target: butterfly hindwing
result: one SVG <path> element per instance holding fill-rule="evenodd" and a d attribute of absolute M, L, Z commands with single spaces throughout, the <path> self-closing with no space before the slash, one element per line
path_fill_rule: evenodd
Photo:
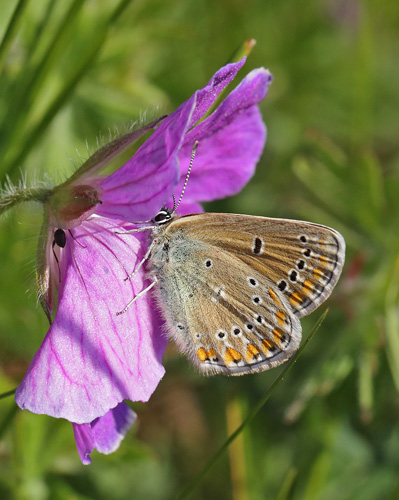
<path fill-rule="evenodd" d="M 233 253 L 192 238 L 192 234 L 187 234 L 179 228 L 171 225 L 166 235 L 169 248 L 167 262 L 155 271 L 159 283 L 160 305 L 166 319 L 169 334 L 200 370 L 206 373 L 224 373 L 230 375 L 235 375 L 266 370 L 287 360 L 297 350 L 301 337 L 301 327 L 298 319 L 292 314 L 288 301 L 266 276 L 244 262 Z"/>
<path fill-rule="evenodd" d="M 234 257 L 221 251 L 213 253 L 212 264 L 213 275 L 197 286 L 196 305 L 193 314 L 198 313 L 198 309 L 203 310 L 199 322 L 199 331 L 189 332 L 194 334 L 193 343 L 195 347 L 196 364 L 205 372 L 211 373 L 219 371 L 232 375 L 262 371 L 278 365 L 288 359 L 298 347 L 301 337 L 301 327 L 298 319 L 290 313 L 285 299 L 282 294 L 273 292 L 267 279 L 248 266 L 244 266 Z M 188 323 L 192 325 L 196 323 L 191 316 Z M 210 350 L 216 353 L 214 358 L 208 355 Z M 209 308 L 209 297 L 212 304 Z"/>

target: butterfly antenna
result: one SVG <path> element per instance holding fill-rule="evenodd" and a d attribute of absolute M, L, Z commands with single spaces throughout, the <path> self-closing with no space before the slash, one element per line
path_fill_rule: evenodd
<path fill-rule="evenodd" d="M 179 199 L 177 205 L 175 205 L 175 199 L 173 196 L 174 202 L 173 212 L 175 212 L 179 206 L 182 200 L 185 190 L 187 186 L 193 163 L 195 157 L 199 142 L 195 140 L 195 142 L 192 149 L 190 162 L 188 170 L 183 188 Z"/>

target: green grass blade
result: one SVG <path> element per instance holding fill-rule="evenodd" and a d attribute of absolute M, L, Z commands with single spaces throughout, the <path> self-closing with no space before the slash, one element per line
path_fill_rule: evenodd
<path fill-rule="evenodd" d="M 53 66 L 65 49 L 65 38 L 68 31 L 73 24 L 85 2 L 81 0 L 75 0 L 72 4 L 69 9 L 48 45 L 40 61 L 31 73 L 22 78 L 21 83 L 15 94 L 13 105 L 9 109 L 4 121 L 8 124 L 6 131 L 0 139 L 0 144 L 3 149 L 9 144 L 14 144 L 17 137 L 21 134 L 26 118 L 26 114 L 24 110 L 31 109 L 48 75 L 53 70 Z M 7 162 L 3 167 L 7 173 Z"/>
<path fill-rule="evenodd" d="M 21 20 L 29 0 L 19 0 L 19 1 L 16 7 L 8 25 L 2 40 L 0 43 L 0 70 L 6 57 L 10 46 L 18 29 Z"/>
<path fill-rule="evenodd" d="M 101 48 L 103 43 L 103 39 L 98 39 L 96 43 L 92 45 L 92 49 L 87 53 L 85 59 L 82 60 L 81 63 L 69 77 L 56 97 L 49 106 L 39 122 L 32 128 L 18 154 L 12 161 L 8 169 L 8 174 L 12 176 L 18 170 L 24 159 L 27 155 L 51 122 L 54 117 L 67 101 L 69 97 L 93 63 Z"/>
<path fill-rule="evenodd" d="M 51 122 L 54 117 L 67 101 L 70 96 L 78 84 L 95 62 L 98 55 L 106 41 L 109 27 L 114 23 L 131 1 L 132 0 L 121 0 L 118 5 L 103 26 L 98 29 L 96 38 L 93 42 L 90 49 L 80 63 L 65 81 L 57 96 L 53 100 L 48 107 L 37 124 L 33 126 L 24 142 L 23 147 L 19 150 L 19 154 L 11 160 L 7 170 L 10 175 L 17 171 L 27 155 Z"/>
<path fill-rule="evenodd" d="M 48 4 L 43 16 L 43 17 L 39 22 L 33 35 L 30 41 L 28 49 L 25 57 L 26 65 L 33 61 L 38 47 L 42 38 L 45 33 L 47 26 L 49 26 L 52 21 L 52 16 L 58 1 L 48 0 Z"/>

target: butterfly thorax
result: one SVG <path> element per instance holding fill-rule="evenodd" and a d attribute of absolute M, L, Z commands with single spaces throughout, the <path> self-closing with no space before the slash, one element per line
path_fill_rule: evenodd
<path fill-rule="evenodd" d="M 149 259 L 149 265 L 150 271 L 155 271 L 161 269 L 165 264 L 169 262 L 169 254 L 171 246 L 170 244 L 171 240 L 175 241 L 177 235 L 171 234 L 170 227 L 171 225 L 178 217 L 174 215 L 173 211 L 164 206 L 152 220 L 154 226 L 151 232 L 150 237 L 151 251 Z"/>

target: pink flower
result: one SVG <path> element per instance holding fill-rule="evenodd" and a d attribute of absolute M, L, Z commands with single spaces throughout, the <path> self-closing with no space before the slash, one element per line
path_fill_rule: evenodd
<path fill-rule="evenodd" d="M 33 412 L 66 419 L 73 423 L 76 441 L 83 463 L 91 463 L 90 454 L 94 448 L 103 453 L 110 453 L 116 449 L 135 419 L 135 414 L 122 400 L 147 401 L 164 374 L 162 359 L 167 341 L 162 332 L 162 325 L 149 293 L 138 300 L 122 315 L 115 315 L 146 286 L 144 265 L 131 280 L 124 280 L 146 253 L 146 239 L 143 233 L 124 235 L 116 233 L 135 227 L 132 223 L 152 219 L 162 206 L 171 204 L 173 194 L 179 197 L 186 174 L 194 141 L 200 141 L 195 162 L 179 212 L 186 213 L 203 211 L 199 203 L 231 195 L 239 191 L 252 176 L 265 142 L 265 128 L 257 105 L 265 96 L 272 77 L 268 71 L 260 68 L 251 72 L 244 79 L 209 116 L 199 123 L 226 85 L 232 81 L 244 63 L 245 59 L 220 69 L 205 87 L 197 92 L 165 119 L 115 141 L 95 154 L 66 182 L 50 191 L 44 202 L 45 218 L 41 237 L 39 241 L 38 281 L 42 304 L 49 318 L 53 316 L 58 288 L 58 303 L 54 319 L 45 338 L 16 393 L 17 405 Z M 130 160 L 108 177 L 98 175 L 105 165 L 136 138 L 152 128 L 156 129 Z"/>

